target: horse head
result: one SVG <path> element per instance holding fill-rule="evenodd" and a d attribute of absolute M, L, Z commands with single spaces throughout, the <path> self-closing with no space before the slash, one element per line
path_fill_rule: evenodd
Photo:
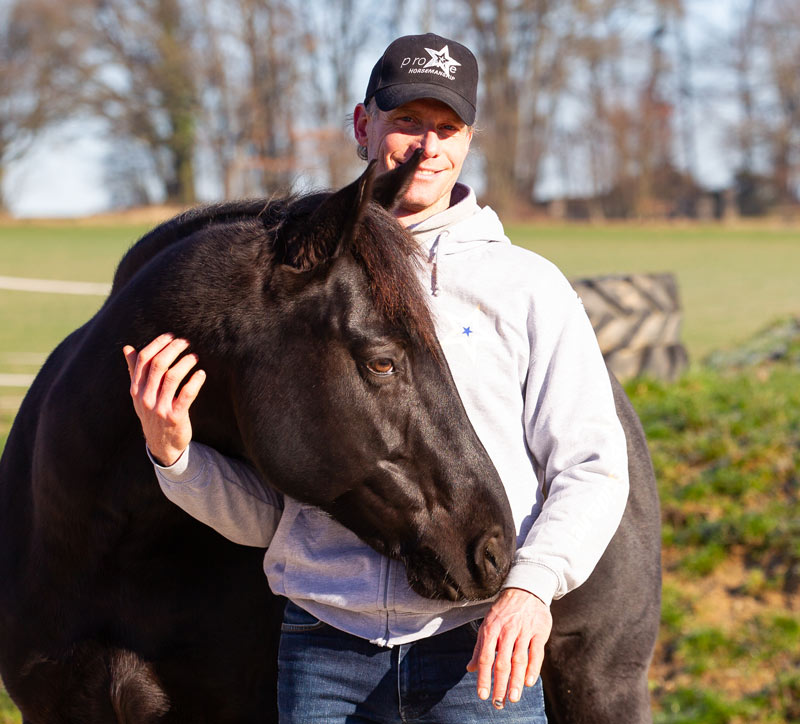
<path fill-rule="evenodd" d="M 436 338 L 419 277 L 417 245 L 387 210 L 404 191 L 419 163 L 419 154 L 403 166 L 377 178 L 372 164 L 357 181 L 333 194 L 319 194 L 265 206 L 258 216 L 193 231 L 191 243 L 168 248 L 175 256 L 169 276 L 150 286 L 150 307 L 159 310 L 158 329 L 163 329 L 170 297 L 180 290 L 184 302 L 170 314 L 171 330 L 189 339 L 209 376 L 193 417 L 196 438 L 247 458 L 273 487 L 294 498 L 320 508 L 379 552 L 404 562 L 411 587 L 425 597 L 475 600 L 495 595 L 508 571 L 516 540 L 511 513 L 500 479 L 469 421 Z"/>

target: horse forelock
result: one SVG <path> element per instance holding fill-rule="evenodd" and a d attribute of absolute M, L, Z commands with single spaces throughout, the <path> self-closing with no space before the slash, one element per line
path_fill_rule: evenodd
<path fill-rule="evenodd" d="M 354 236 L 350 251 L 366 272 L 373 301 L 378 311 L 394 326 L 402 328 L 413 340 L 427 348 L 435 357 L 439 357 L 439 349 L 432 317 L 420 279 L 419 273 L 423 258 L 418 244 L 408 232 L 399 225 L 395 219 L 382 209 L 373 204 L 373 209 L 364 218 L 360 228 Z"/>
<path fill-rule="evenodd" d="M 372 301 L 377 311 L 393 326 L 404 331 L 415 342 L 422 345 L 438 359 L 439 349 L 432 317 L 419 276 L 420 267 L 424 262 L 418 243 L 390 214 L 377 204 L 371 203 L 342 253 L 349 253 L 362 268 L 367 278 Z M 294 221 L 297 217 L 311 214 L 318 205 L 328 197 L 328 193 L 290 198 L 287 204 L 273 208 L 267 216 L 273 223 L 271 231 L 276 238 L 280 236 L 281 227 Z"/>

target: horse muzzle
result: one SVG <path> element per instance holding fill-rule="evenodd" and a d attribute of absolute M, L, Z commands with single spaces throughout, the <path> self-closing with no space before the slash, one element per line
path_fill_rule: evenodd
<path fill-rule="evenodd" d="M 499 525 L 493 527 L 468 544 L 461 555 L 450 556 L 450 552 L 456 550 L 461 546 L 442 546 L 440 542 L 435 549 L 425 546 L 403 557 L 409 584 L 414 591 L 425 598 L 454 601 L 476 601 L 490 598 L 497 594 L 509 571 L 513 554 L 514 539 Z"/>

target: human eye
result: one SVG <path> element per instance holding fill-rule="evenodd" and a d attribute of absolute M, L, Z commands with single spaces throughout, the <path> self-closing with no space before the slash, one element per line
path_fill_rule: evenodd
<path fill-rule="evenodd" d="M 450 123 L 446 123 L 439 126 L 439 132 L 440 136 L 445 137 L 449 137 L 454 136 L 460 133 L 462 129 L 462 126 L 456 124 Z"/>
<path fill-rule="evenodd" d="M 393 126 L 400 133 L 413 135 L 419 133 L 420 124 L 417 118 L 412 115 L 406 114 L 400 114 L 393 119 Z"/>

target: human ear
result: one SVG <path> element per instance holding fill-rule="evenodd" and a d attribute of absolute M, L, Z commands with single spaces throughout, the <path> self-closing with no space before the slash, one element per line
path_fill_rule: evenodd
<path fill-rule="evenodd" d="M 355 108 L 353 115 L 353 121 L 354 135 L 356 140 L 360 146 L 367 147 L 367 134 L 366 130 L 369 119 L 369 115 L 365 106 L 363 103 L 359 103 Z"/>

